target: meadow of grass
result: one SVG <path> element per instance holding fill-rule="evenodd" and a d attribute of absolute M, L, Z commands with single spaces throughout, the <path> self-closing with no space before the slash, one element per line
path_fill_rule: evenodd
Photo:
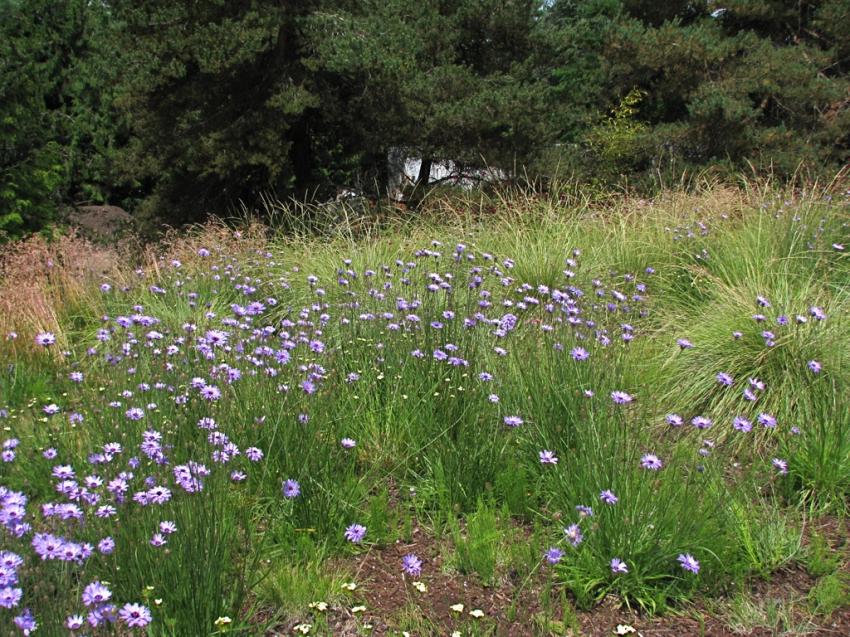
<path fill-rule="evenodd" d="M 522 604 L 510 599 L 497 612 L 457 606 L 438 617 L 429 586 L 439 578 L 472 578 L 483 587 L 497 588 L 508 576 L 531 588 L 547 619 L 509 634 L 579 634 L 573 613 L 613 599 L 646 615 L 676 613 L 695 605 L 724 609 L 732 626 L 757 613 L 746 588 L 793 564 L 804 565 L 818 582 L 811 592 L 811 617 L 827 616 L 844 606 L 849 592 L 842 554 L 805 530 L 812 520 L 843 521 L 850 489 L 850 195 L 713 188 L 696 194 L 669 192 L 650 202 L 622 197 L 597 205 L 571 197 L 510 196 L 470 208 L 455 203 L 413 220 L 385 220 L 370 229 L 343 222 L 332 231 L 294 236 L 249 223 L 238 229 L 214 223 L 176 235 L 147 251 L 95 248 L 73 237 L 51 244 L 35 238 L 6 252 L 0 286 L 0 424 L 4 429 L 0 484 L 0 625 L 1 634 L 80 635 L 339 634 L 501 634 L 522 615 Z M 389 616 L 363 602 L 371 581 L 358 581 L 365 558 L 398 551 L 382 585 L 404 591 L 406 604 Z"/>

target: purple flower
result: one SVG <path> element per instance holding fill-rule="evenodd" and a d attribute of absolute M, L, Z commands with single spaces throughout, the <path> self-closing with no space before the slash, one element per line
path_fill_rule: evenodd
<path fill-rule="evenodd" d="M 110 537 L 104 537 L 98 544 L 98 551 L 102 554 L 106 555 L 110 554 L 114 551 L 115 545 L 114 540 Z"/>
<path fill-rule="evenodd" d="M 610 563 L 610 569 L 613 574 L 624 574 L 628 573 L 628 568 L 624 561 L 618 558 L 613 558 Z"/>
<path fill-rule="evenodd" d="M 0 588 L 0 607 L 10 609 L 17 606 L 22 598 L 23 592 L 21 588 L 9 587 Z"/>
<path fill-rule="evenodd" d="M 205 385 L 200 391 L 201 396 L 206 400 L 210 401 L 214 401 L 218 400 L 221 396 L 221 391 L 216 386 L 210 385 Z"/>
<path fill-rule="evenodd" d="M 403 557 L 402 562 L 402 570 L 409 575 L 417 577 L 421 574 L 422 562 L 419 557 L 414 554 L 408 554 Z"/>
<path fill-rule="evenodd" d="M 26 608 L 21 615 L 16 616 L 13 620 L 17 628 L 22 631 L 23 634 L 28 636 L 35 631 L 38 625 L 30 609 Z"/>
<path fill-rule="evenodd" d="M 546 560 L 549 564 L 557 564 L 563 558 L 564 552 L 560 549 L 556 547 L 552 547 L 547 550 L 544 555 Z"/>
<path fill-rule="evenodd" d="M 360 543 L 363 539 L 367 531 L 366 527 L 355 523 L 346 528 L 344 536 L 347 540 L 353 543 Z"/>
<path fill-rule="evenodd" d="M 656 471 L 661 469 L 663 465 L 662 461 L 655 455 L 651 454 L 645 454 L 641 460 L 641 466 L 645 469 Z"/>
<path fill-rule="evenodd" d="M 540 464 L 552 464 L 558 464 L 558 459 L 553 451 L 547 450 L 542 450 L 539 453 Z"/>
<path fill-rule="evenodd" d="M 681 350 L 689 349 L 694 347 L 692 343 L 687 339 L 683 338 L 679 338 L 681 339 L 677 339 L 677 343 Z"/>
<path fill-rule="evenodd" d="M 788 473 L 788 466 L 787 461 L 779 458 L 773 458 L 772 463 L 773 467 L 777 470 L 779 474 L 784 475 Z"/>
<path fill-rule="evenodd" d="M 150 544 L 155 547 L 158 548 L 168 543 L 164 535 L 160 533 L 155 533 L 150 540 Z"/>
<path fill-rule="evenodd" d="M 523 424 L 524 422 L 522 418 L 518 416 L 512 415 L 514 416 L 505 416 L 503 420 L 505 425 L 509 427 L 517 427 Z"/>
<path fill-rule="evenodd" d="M 734 382 L 734 378 L 729 374 L 724 372 L 720 372 L 716 375 L 716 379 L 719 384 L 726 387 L 731 386 Z"/>
<path fill-rule="evenodd" d="M 825 320 L 827 317 L 826 313 L 820 308 L 813 305 L 809 310 L 811 316 L 820 321 Z"/>
<path fill-rule="evenodd" d="M 576 347 L 571 350 L 570 354 L 573 359 L 577 361 L 583 361 L 589 358 L 589 353 L 584 348 Z"/>
<path fill-rule="evenodd" d="M 677 427 L 681 426 L 683 423 L 683 419 L 680 415 L 676 414 L 668 414 L 665 419 L 670 426 Z"/>
<path fill-rule="evenodd" d="M 677 559 L 681 566 L 684 570 L 689 571 L 693 573 L 698 573 L 700 569 L 700 565 L 698 561 L 691 555 L 686 553 L 687 554 L 680 554 Z"/>
<path fill-rule="evenodd" d="M 612 505 L 616 504 L 618 501 L 618 497 L 610 490 L 605 490 L 600 493 L 599 497 L 601 501 L 607 504 Z"/>
<path fill-rule="evenodd" d="M 263 454 L 262 450 L 256 447 L 250 447 L 245 450 L 245 455 L 250 461 L 254 462 L 258 462 L 263 458 Z"/>
<path fill-rule="evenodd" d="M 105 603 L 111 599 L 112 592 L 105 586 L 98 581 L 96 581 L 87 585 L 84 589 L 82 596 L 82 600 L 85 606 L 97 606 Z"/>
<path fill-rule="evenodd" d="M 160 505 L 164 504 L 171 499 L 171 492 L 168 488 L 160 486 L 155 486 L 147 491 L 146 495 L 149 502 Z"/>
<path fill-rule="evenodd" d="M 135 407 L 128 409 L 125 413 L 125 417 L 130 420 L 135 421 L 141 420 L 144 416 L 144 412 L 141 408 Z"/>
<path fill-rule="evenodd" d="M 811 360 L 806 364 L 809 370 L 816 374 L 820 372 L 822 368 L 821 363 L 815 360 Z"/>
<path fill-rule="evenodd" d="M 77 630 L 81 628 L 84 624 L 84 620 L 83 616 L 79 615 L 73 615 L 66 618 L 65 626 L 70 630 Z"/>
<path fill-rule="evenodd" d="M 291 499 L 298 497 L 300 495 L 301 491 L 299 483 L 293 479 L 287 479 L 284 484 L 282 490 L 284 498 Z"/>
<path fill-rule="evenodd" d="M 593 517 L 593 511 L 591 507 L 583 505 L 576 505 L 575 509 L 581 517 Z"/>
<path fill-rule="evenodd" d="M 564 529 L 564 533 L 567 539 L 573 547 L 577 547 L 583 540 L 583 535 L 579 525 L 574 523 Z"/>
<path fill-rule="evenodd" d="M 48 346 L 53 344 L 56 342 L 56 338 L 54 334 L 50 332 L 41 332 L 36 335 L 35 340 L 36 344 L 43 346 Z"/>
<path fill-rule="evenodd" d="M 350 438 L 341 438 L 340 445 L 345 449 L 353 449 L 356 445 L 356 441 Z"/>
<path fill-rule="evenodd" d="M 733 421 L 733 428 L 737 430 L 745 433 L 751 431 L 752 427 L 751 422 L 742 416 L 736 416 Z"/>
<path fill-rule="evenodd" d="M 611 394 L 611 398 L 615 404 L 627 404 L 633 402 L 633 397 L 627 393 L 622 391 L 612 391 Z"/>
<path fill-rule="evenodd" d="M 769 414 L 765 413 L 760 413 L 757 419 L 759 424 L 760 424 L 767 428 L 775 428 L 777 425 L 777 421 L 775 417 Z"/>
<path fill-rule="evenodd" d="M 702 416 L 696 416 L 691 421 L 692 425 L 698 429 L 703 430 L 710 428 L 712 426 L 712 422 L 709 418 Z"/>
<path fill-rule="evenodd" d="M 151 612 L 148 608 L 142 605 L 134 603 L 128 603 L 123 606 L 119 612 L 119 616 L 126 625 L 131 628 L 139 628 L 147 626 L 152 620 Z"/>

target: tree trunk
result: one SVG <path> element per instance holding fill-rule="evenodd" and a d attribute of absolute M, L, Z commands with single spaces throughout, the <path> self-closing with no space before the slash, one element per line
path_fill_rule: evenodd
<path fill-rule="evenodd" d="M 416 188 L 417 190 L 428 185 L 433 161 L 431 158 L 422 158 L 421 163 L 416 181 Z"/>
<path fill-rule="evenodd" d="M 306 123 L 304 115 L 291 129 L 292 143 L 290 154 L 295 180 L 295 187 L 300 196 L 310 191 L 313 185 L 313 159 L 312 142 L 308 123 Z"/>

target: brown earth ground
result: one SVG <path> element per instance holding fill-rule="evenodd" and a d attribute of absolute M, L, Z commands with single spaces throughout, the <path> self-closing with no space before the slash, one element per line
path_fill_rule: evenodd
<path fill-rule="evenodd" d="M 496 586 L 485 587 L 475 578 L 443 568 L 444 555 L 439 544 L 419 528 L 414 530 L 410 542 L 377 547 L 344 561 L 339 567 L 353 573 L 357 588 L 347 606 L 331 605 L 315 623 L 309 614 L 280 625 L 266 635 L 302 634 L 295 627 L 301 623 L 312 624 L 310 635 L 354 636 L 358 635 L 418 637 L 459 634 L 506 637 L 564 635 L 572 637 L 601 637 L 621 634 L 648 637 L 738 637 L 850 636 L 850 606 L 843 606 L 828 616 L 813 613 L 807 597 L 817 581 L 799 564 L 792 564 L 765 579 L 753 578 L 746 593 L 751 605 L 743 620 L 733 612 L 730 599 L 713 599 L 661 616 L 647 617 L 622 606 L 617 598 L 607 598 L 589 611 L 574 611 L 568 596 L 556 588 L 552 591 L 549 617 L 540 601 L 549 576 L 542 569 L 529 578 L 512 577 L 510 573 L 503 574 Z M 824 519 L 809 525 L 804 536 L 804 545 L 815 529 L 834 550 L 845 555 L 848 539 L 843 525 L 833 519 Z M 427 571 L 420 579 L 428 590 L 418 591 L 411 578 L 402 577 L 400 566 L 403 556 L 414 552 L 424 561 Z M 485 614 L 477 620 L 469 615 L 475 608 Z M 850 565 L 845 561 L 839 570 L 850 574 Z M 460 613 L 450 608 L 460 602 L 464 607 Z M 365 606 L 365 610 L 351 611 L 357 606 Z"/>

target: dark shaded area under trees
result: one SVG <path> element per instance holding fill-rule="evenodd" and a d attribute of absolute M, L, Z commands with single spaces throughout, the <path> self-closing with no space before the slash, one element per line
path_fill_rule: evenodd
<path fill-rule="evenodd" d="M 502 167 L 545 182 L 556 170 L 599 185 L 628 181 L 647 189 L 684 171 L 711 165 L 729 172 L 749 167 L 786 177 L 802 167 L 812 175 L 834 175 L 850 158 L 850 1 L 730 0 L 726 1 L 556 0 L 542 4 L 520 0 L 395 1 L 391 0 L 0 0 L 0 236 L 14 238 L 50 226 L 64 205 L 115 203 L 141 217 L 176 224 L 255 202 L 260 195 L 328 199 L 343 185 L 380 197 L 387 187 L 387 154 L 397 147 L 423 159 Z"/>

